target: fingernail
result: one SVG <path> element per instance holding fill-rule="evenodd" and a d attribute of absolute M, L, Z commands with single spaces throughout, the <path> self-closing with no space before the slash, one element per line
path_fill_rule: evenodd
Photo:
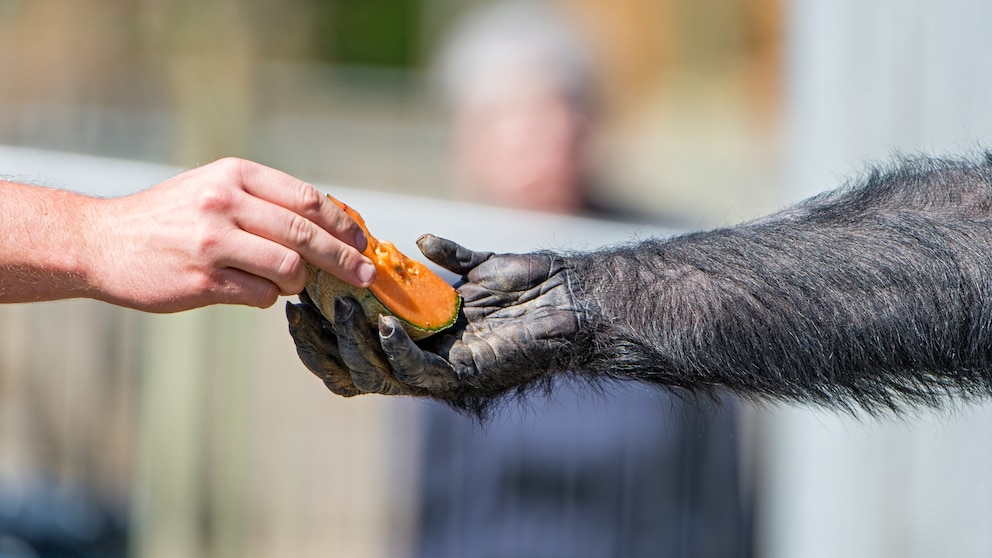
<path fill-rule="evenodd" d="M 357 272 L 358 278 L 363 284 L 367 285 L 371 284 L 375 277 L 376 270 L 374 265 L 371 262 L 365 261 L 360 263 Z"/>
<path fill-rule="evenodd" d="M 362 230 L 358 230 L 355 234 L 354 241 L 354 245 L 356 249 L 360 251 L 364 251 L 367 247 L 367 238 Z"/>
<path fill-rule="evenodd" d="M 302 316 L 300 310 L 292 303 L 287 301 L 286 306 L 286 313 L 288 322 L 291 326 L 295 326 L 299 324 L 302 320 Z"/>
<path fill-rule="evenodd" d="M 343 297 L 336 297 L 334 304 L 335 321 L 346 320 L 350 318 L 353 312 L 353 305 Z"/>
<path fill-rule="evenodd" d="M 379 333 L 381 339 L 387 339 L 392 336 L 395 330 L 394 325 L 390 323 L 382 317 L 380 315 L 379 324 Z"/>

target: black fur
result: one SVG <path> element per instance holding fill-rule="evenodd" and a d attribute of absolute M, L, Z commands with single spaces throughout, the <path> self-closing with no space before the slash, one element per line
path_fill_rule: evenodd
<path fill-rule="evenodd" d="M 591 376 L 641 380 L 701 393 L 725 388 L 747 398 L 771 398 L 873 412 L 943 404 L 948 396 L 970 398 L 992 395 L 992 154 L 977 161 L 905 159 L 891 168 L 874 170 L 865 179 L 765 218 L 739 226 L 652 241 L 570 259 L 580 284 L 576 296 L 592 310 L 593 341 L 575 362 L 580 373 Z"/>

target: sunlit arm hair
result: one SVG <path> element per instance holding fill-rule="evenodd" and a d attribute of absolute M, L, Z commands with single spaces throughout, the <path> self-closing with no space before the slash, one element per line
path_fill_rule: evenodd
<path fill-rule="evenodd" d="M 872 172 L 866 179 L 749 224 L 654 241 L 570 259 L 580 284 L 578 295 L 592 314 L 590 342 L 575 364 L 588 375 L 647 381 L 699 393 L 724 388 L 748 398 L 769 398 L 874 412 L 916 405 L 938 406 L 948 395 L 969 398 L 992 393 L 992 154 L 977 162 L 917 159 Z"/>

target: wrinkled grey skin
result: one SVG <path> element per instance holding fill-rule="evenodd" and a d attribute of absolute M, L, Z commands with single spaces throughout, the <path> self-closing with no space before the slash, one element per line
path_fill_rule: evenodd
<path fill-rule="evenodd" d="M 500 395 L 546 381 L 563 372 L 590 379 L 642 381 L 693 394 L 729 391 L 749 399 L 773 399 L 872 412 L 941 405 L 949 399 L 992 398 L 992 152 L 974 160 L 907 158 L 888 168 L 880 168 L 844 187 L 750 223 L 568 256 L 552 254 L 500 255 L 473 252 L 441 239 L 425 236 L 419 244 L 429 258 L 463 276 L 464 317 L 448 331 L 414 345 L 392 320 L 381 320 L 378 335 L 363 327 L 357 304 L 341 299 L 338 323 L 327 325 L 307 302 L 287 309 L 302 360 L 338 394 L 351 395 L 368 392 L 433 396 L 459 408 L 481 411 Z"/>
<path fill-rule="evenodd" d="M 348 296 L 336 299 L 334 324 L 327 321 L 304 293 L 299 304 L 288 303 L 286 308 L 290 329 L 302 361 L 334 393 L 345 396 L 372 393 L 436 397 L 462 408 L 478 410 L 490 399 L 553 372 L 566 369 L 577 360 L 575 350 L 588 323 L 585 311 L 577 305 L 572 289 L 573 273 L 566 258 L 548 253 L 495 255 L 490 252 L 475 252 L 444 239 L 425 234 L 417 243 L 427 258 L 466 279 L 459 289 L 463 299 L 462 313 L 453 327 L 418 343 L 412 341 L 394 317 L 380 317 L 378 336 L 368 329 L 360 305 Z"/>

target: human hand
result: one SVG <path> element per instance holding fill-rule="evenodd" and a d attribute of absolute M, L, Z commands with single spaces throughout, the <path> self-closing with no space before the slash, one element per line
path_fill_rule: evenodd
<path fill-rule="evenodd" d="M 415 344 L 394 317 L 380 317 L 378 333 L 369 330 L 358 302 L 344 296 L 335 301 L 335 323 L 329 323 L 303 294 L 300 304 L 287 303 L 288 324 L 302 362 L 336 394 L 347 396 L 369 393 L 434 397 L 460 407 L 477 410 L 501 394 L 577 364 L 590 319 L 576 300 L 574 272 L 565 258 L 548 253 L 494 255 L 488 252 L 474 252 L 445 239 L 424 235 L 417 242 L 425 256 L 449 270 L 464 276 L 465 282 L 457 287 L 463 298 L 462 314 L 453 327 Z"/>
<path fill-rule="evenodd" d="M 87 212 L 88 222 L 85 273 L 94 298 L 137 309 L 158 312 L 173 312 L 218 303 L 241 304 L 260 307 L 272 306 L 278 296 L 299 293 L 307 280 L 304 259 L 356 286 L 368 286 L 374 277 L 374 266 L 360 252 L 367 242 L 359 227 L 346 214 L 311 185 L 276 170 L 249 161 L 227 158 L 180 174 L 148 190 L 118 199 L 98 200 L 94 209 Z"/>

